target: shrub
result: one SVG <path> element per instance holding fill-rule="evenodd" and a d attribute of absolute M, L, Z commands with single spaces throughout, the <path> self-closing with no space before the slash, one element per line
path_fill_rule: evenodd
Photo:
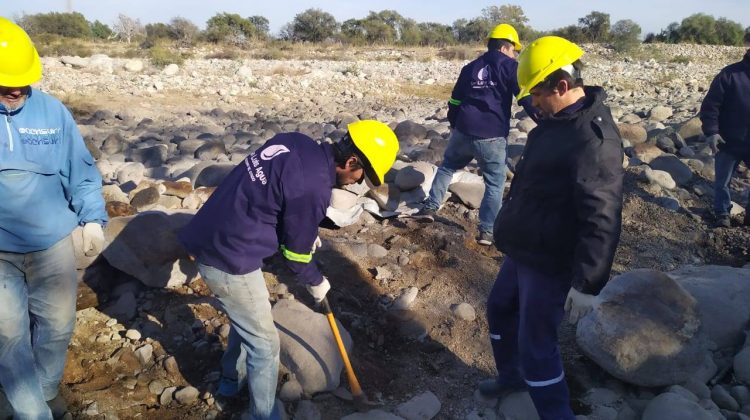
<path fill-rule="evenodd" d="M 154 46 L 147 51 L 149 51 L 148 55 L 152 64 L 156 67 L 164 67 L 170 64 L 176 64 L 181 65 L 184 61 L 184 57 L 180 54 L 174 51 L 174 49 L 168 48 L 161 44 Z"/>
<path fill-rule="evenodd" d="M 205 58 L 208 59 L 217 59 L 236 60 L 239 56 L 239 52 L 234 48 L 226 47 L 219 50 L 206 55 Z"/>
<path fill-rule="evenodd" d="M 476 57 L 476 52 L 472 48 L 465 46 L 457 46 L 455 47 L 451 47 L 445 48 L 439 51 L 438 54 L 441 58 L 448 60 L 468 60 L 472 59 Z"/>
<path fill-rule="evenodd" d="M 53 12 L 49 13 L 42 13 L 30 15 L 24 15 L 18 19 L 18 24 L 26 30 L 29 35 L 50 34 L 74 38 L 88 38 L 92 36 L 91 28 L 89 23 L 81 13 L 62 13 Z"/>
<path fill-rule="evenodd" d="M 65 38 L 52 34 L 41 34 L 32 37 L 38 52 L 41 56 L 72 56 L 87 57 L 93 54 L 91 49 L 78 40 L 69 38 Z"/>

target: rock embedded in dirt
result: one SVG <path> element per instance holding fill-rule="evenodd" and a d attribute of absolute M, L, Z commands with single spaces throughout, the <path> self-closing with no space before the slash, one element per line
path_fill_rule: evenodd
<path fill-rule="evenodd" d="M 709 413 L 698 404 L 683 397 L 677 394 L 668 392 L 659 395 L 648 404 L 642 416 L 642 420 L 683 420 L 687 419 L 696 420 L 711 420 L 714 418 Z"/>
<path fill-rule="evenodd" d="M 382 246 L 378 244 L 367 244 L 367 255 L 372 258 L 385 258 L 388 254 L 388 250 Z"/>
<path fill-rule="evenodd" d="M 293 378 L 283 384 L 279 392 L 279 399 L 285 402 L 292 402 L 300 400 L 303 393 L 302 385 L 295 379 Z"/>
<path fill-rule="evenodd" d="M 410 308 L 416 300 L 419 290 L 417 287 L 408 287 L 410 288 L 403 289 L 401 293 L 394 301 L 390 309 L 393 310 L 405 310 Z"/>
<path fill-rule="evenodd" d="M 196 388 L 191 386 L 187 386 L 179 390 L 174 393 L 174 399 L 178 401 L 181 405 L 190 405 L 194 403 L 198 400 L 200 393 Z"/>
<path fill-rule="evenodd" d="M 730 394 L 724 387 L 720 385 L 715 385 L 711 392 L 711 398 L 714 402 L 719 408 L 726 409 L 732 411 L 737 411 L 741 408 L 739 404 Z"/>
<path fill-rule="evenodd" d="M 455 317 L 466 321 L 474 321 L 476 318 L 476 313 L 474 308 L 470 304 L 463 302 L 465 303 L 456 304 L 451 306 L 451 309 Z"/>
<path fill-rule="evenodd" d="M 578 323 L 576 339 L 584 353 L 609 373 L 625 382 L 642 386 L 663 386 L 682 383 L 695 374 L 709 380 L 716 370 L 705 336 L 701 332 L 697 301 L 674 280 L 665 274 L 654 270 L 639 269 L 622 274 L 610 280 L 599 295 L 600 304 Z"/>
<path fill-rule="evenodd" d="M 672 278 L 684 288 L 697 302 L 702 326 L 705 333 L 718 349 L 725 349 L 740 345 L 745 337 L 744 333 L 750 320 L 750 306 L 746 303 L 750 301 L 750 269 L 711 265 L 704 266 L 686 266 L 667 273 Z"/>
<path fill-rule="evenodd" d="M 428 420 L 433 418 L 440 412 L 441 404 L 437 397 L 432 392 L 427 391 L 412 398 L 408 401 L 397 406 L 395 413 L 399 416 L 407 420 Z"/>
<path fill-rule="evenodd" d="M 498 414 L 507 420 L 539 420 L 539 416 L 531 398 L 528 392 L 516 392 L 510 394 L 503 398 L 498 407 Z"/>
<path fill-rule="evenodd" d="M 272 313 L 279 332 L 281 348 L 280 353 L 281 363 L 295 375 L 297 380 L 306 394 L 312 394 L 325 391 L 330 391 L 338 387 L 343 364 L 335 343 L 331 338 L 330 327 L 325 316 L 315 312 L 298 301 L 294 300 L 280 300 L 273 306 Z M 345 345 L 351 352 L 352 340 L 347 330 L 339 322 L 338 327 Z"/>
<path fill-rule="evenodd" d="M 433 165 L 427 162 L 416 162 L 398 171 L 395 180 L 395 184 L 400 191 L 408 191 L 427 184 L 431 184 L 435 170 Z"/>
<path fill-rule="evenodd" d="M 152 360 L 153 354 L 153 348 L 151 344 L 146 344 L 133 351 L 136 358 L 141 365 L 141 366 L 145 366 L 149 364 Z"/>
<path fill-rule="evenodd" d="M 134 329 L 128 329 L 125 334 L 126 338 L 131 340 L 136 341 L 141 339 L 141 333 L 138 331 Z"/>
<path fill-rule="evenodd" d="M 341 418 L 340 420 L 404 420 L 403 418 L 392 414 L 380 409 L 372 410 L 366 412 L 350 414 Z"/>
<path fill-rule="evenodd" d="M 456 182 L 449 186 L 448 190 L 464 204 L 471 209 L 478 209 L 480 206 L 484 195 L 485 189 L 484 183 L 460 182 Z"/>
<path fill-rule="evenodd" d="M 303 400 L 298 402 L 294 415 L 294 420 L 321 420 L 322 416 L 319 408 L 312 401 L 308 400 Z"/>
<path fill-rule="evenodd" d="M 655 158 L 648 165 L 653 169 L 664 171 L 670 174 L 673 179 L 680 185 L 685 185 L 692 179 L 693 173 L 689 166 L 677 157 L 670 154 L 666 154 Z"/>
<path fill-rule="evenodd" d="M 155 379 L 148 384 L 148 388 L 150 393 L 156 395 L 161 395 L 165 389 L 171 385 L 170 382 L 164 379 Z"/>
<path fill-rule="evenodd" d="M 163 406 L 166 406 L 170 404 L 173 400 L 173 396 L 177 388 L 178 387 L 172 386 L 171 386 L 164 389 L 159 398 L 159 404 Z"/>

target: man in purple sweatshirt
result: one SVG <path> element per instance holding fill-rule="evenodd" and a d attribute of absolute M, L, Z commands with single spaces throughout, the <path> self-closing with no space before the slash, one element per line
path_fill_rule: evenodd
<path fill-rule="evenodd" d="M 482 173 L 485 186 L 484 194 L 479 210 L 479 232 L 477 240 L 480 245 L 491 245 L 493 241 L 493 224 L 501 206 L 506 174 L 506 149 L 511 117 L 512 98 L 520 92 L 516 75 L 518 64 L 515 58 L 522 47 L 516 30 L 509 24 L 499 24 L 489 34 L 487 40 L 487 52 L 462 68 L 449 101 L 448 119 L 452 129 L 448 145 L 445 151 L 443 160 L 437 171 L 423 208 L 414 217 L 424 222 L 432 222 L 443 201 L 454 172 L 463 168 L 475 158 Z M 531 104 L 531 99 L 527 97 L 519 101 L 531 118 L 535 118 L 538 111 Z"/>
<path fill-rule="evenodd" d="M 300 282 L 305 284 L 316 302 L 321 302 L 330 288 L 328 280 L 318 271 L 313 258 L 319 223 L 324 219 L 331 198 L 332 188 L 366 180 L 379 186 L 394 162 L 399 148 L 396 136 L 388 126 L 378 121 L 364 120 L 348 124 L 348 133 L 336 144 L 319 144 L 301 133 L 283 133 L 275 136 L 250 155 L 231 172 L 179 235 L 180 240 L 197 262 L 201 276 L 219 300 L 231 323 L 228 345 L 221 362 L 222 376 L 217 393 L 217 401 L 238 395 L 241 387 L 237 361 L 245 357 L 247 380 L 252 399 L 250 419 L 280 419 L 280 409 L 275 398 L 279 360 L 279 337 L 272 318 L 269 296 L 261 270 L 263 259 L 280 251 Z"/>

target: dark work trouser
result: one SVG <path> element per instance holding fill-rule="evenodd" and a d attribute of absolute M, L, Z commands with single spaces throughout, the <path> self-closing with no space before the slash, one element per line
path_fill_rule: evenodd
<path fill-rule="evenodd" d="M 575 419 L 569 404 L 569 393 L 564 375 L 557 337 L 557 330 L 564 315 L 564 303 L 572 281 L 568 276 L 551 276 L 515 262 L 507 255 L 488 299 L 487 312 L 491 342 L 498 373 L 498 383 L 505 385 L 526 384 L 535 406 L 542 420 Z"/>

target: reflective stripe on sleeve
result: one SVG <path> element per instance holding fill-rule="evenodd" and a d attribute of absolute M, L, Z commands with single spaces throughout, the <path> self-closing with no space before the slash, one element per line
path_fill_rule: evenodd
<path fill-rule="evenodd" d="M 279 248 L 281 249 L 283 256 L 287 259 L 291 261 L 303 263 L 310 263 L 312 260 L 312 253 L 306 254 L 301 254 L 293 252 L 288 249 L 283 245 Z"/>

